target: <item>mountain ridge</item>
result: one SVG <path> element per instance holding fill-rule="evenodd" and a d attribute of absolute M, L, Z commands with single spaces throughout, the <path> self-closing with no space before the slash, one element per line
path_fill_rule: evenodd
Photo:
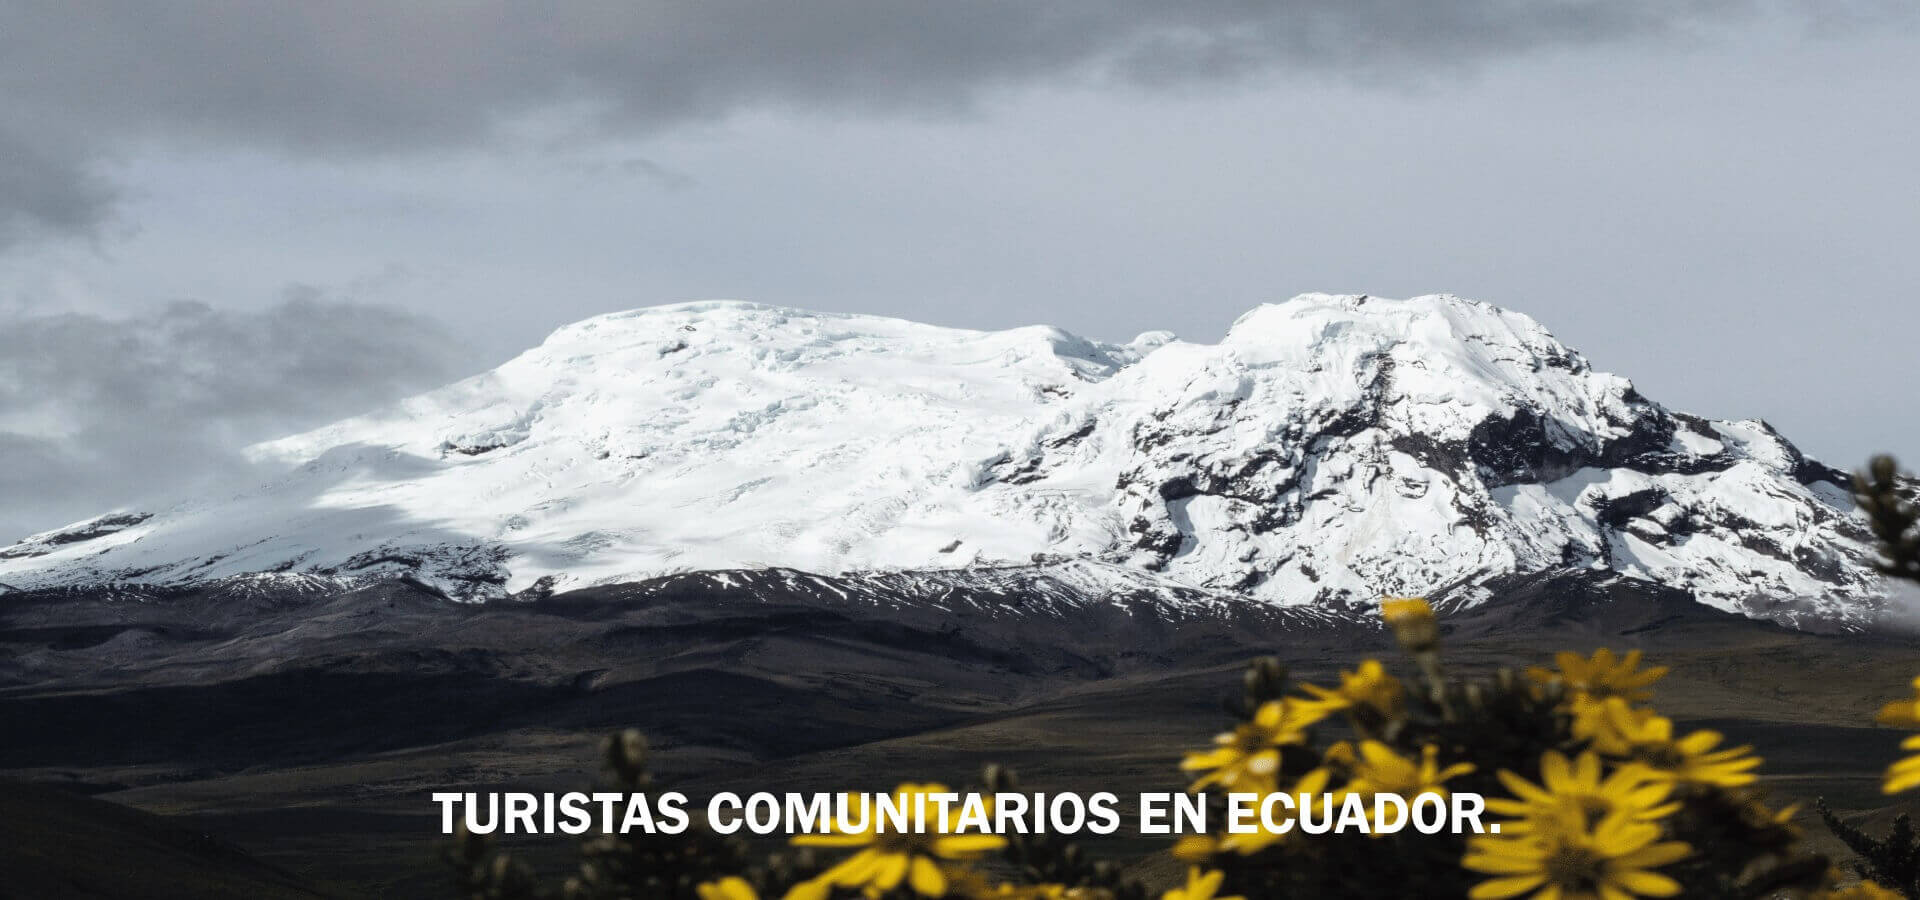
<path fill-rule="evenodd" d="M 288 473 L 264 486 L 154 512 L 124 510 L 0 548 L 0 581 L 20 590 L 120 583 L 189 584 L 234 577 L 343 583 L 406 576 L 456 600 L 523 596 L 707 570 L 791 569 L 833 576 L 1080 566 L 1073 582 L 1091 595 L 1145 581 L 1175 594 L 1330 610 L 1365 610 L 1380 593 L 1444 594 L 1467 608 L 1491 597 L 1484 585 L 1553 571 L 1602 573 L 1674 587 L 1717 609 L 1854 626 L 1870 620 L 1882 596 L 1839 472 L 1809 459 L 1763 422 L 1718 422 L 1668 410 L 1588 362 L 1525 315 L 1442 294 L 1401 300 L 1321 293 L 1250 310 L 1214 345 L 1152 331 L 1124 344 L 1093 341 L 1045 325 L 986 333 L 721 300 L 647 308 L 575 322 L 502 367 L 377 412 L 251 448 L 251 455 Z"/>

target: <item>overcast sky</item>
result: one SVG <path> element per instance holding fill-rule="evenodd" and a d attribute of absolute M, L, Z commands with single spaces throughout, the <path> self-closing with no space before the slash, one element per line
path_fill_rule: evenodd
<path fill-rule="evenodd" d="M 720 297 L 994 329 L 1044 321 L 1107 340 L 1159 328 L 1211 342 L 1245 309 L 1307 291 L 1461 294 L 1519 309 L 1668 406 L 1721 418 L 1766 417 L 1809 452 L 1850 467 L 1878 448 L 1920 457 L 1920 415 L 1905 394 L 1920 311 L 1920 25 L 1908 0 L 1187 0 L 709 1 L 550 5 L 508 3 L 0 2 L 0 540 L 242 473 L 234 449 L 495 365 L 566 321 L 633 306 Z"/>

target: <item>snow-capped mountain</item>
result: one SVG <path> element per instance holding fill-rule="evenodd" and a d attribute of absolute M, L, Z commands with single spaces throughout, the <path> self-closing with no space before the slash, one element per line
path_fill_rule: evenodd
<path fill-rule="evenodd" d="M 269 484 L 156 512 L 121 511 L 0 549 L 0 582 L 19 589 L 115 583 L 184 584 L 238 576 L 297 581 L 411 577 L 459 598 L 493 597 L 699 571 L 781 568 L 815 573 L 928 572 L 948 581 L 1015 567 L 1065 567 L 1091 593 L 1102 584 L 1338 610 L 1390 593 L 1482 599 L 1499 579 L 1565 570 L 1660 582 L 1719 609 L 1754 611 L 1790 602 L 1797 615 L 1857 623 L 1880 596 L 1840 473 L 1807 459 L 1762 421 L 1711 421 L 1667 410 L 1589 364 L 1525 315 L 1445 295 L 1402 300 L 1310 294 L 1244 314 L 1218 344 L 1188 343 L 1160 331 L 1110 345 L 1041 326 L 992 333 L 730 302 L 687 303 L 607 315 L 568 326 L 502 367 L 372 414 L 252 448 L 254 457 L 287 473 Z"/>

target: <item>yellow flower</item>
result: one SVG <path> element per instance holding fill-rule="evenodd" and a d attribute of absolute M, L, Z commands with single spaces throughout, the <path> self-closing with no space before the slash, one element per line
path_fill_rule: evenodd
<path fill-rule="evenodd" d="M 1192 863 L 1206 862 L 1221 848 L 1220 839 L 1210 834 L 1188 834 L 1180 837 L 1169 852 L 1176 860 Z"/>
<path fill-rule="evenodd" d="M 1216 893 L 1224 877 L 1224 873 L 1216 870 L 1203 873 L 1198 866 L 1189 868 L 1187 881 L 1184 887 L 1171 889 L 1162 895 L 1162 900 L 1245 900 L 1240 896 L 1217 897 Z"/>
<path fill-rule="evenodd" d="M 1761 757 L 1752 755 L 1750 746 L 1715 750 L 1723 736 L 1711 730 L 1696 731 L 1676 740 L 1673 736 L 1673 722 L 1649 709 L 1633 709 L 1622 698 L 1615 697 L 1576 708 L 1575 735 L 1591 740 L 1593 750 L 1641 766 L 1651 779 L 1728 788 L 1751 784 L 1759 777 L 1752 771 L 1762 763 Z"/>
<path fill-rule="evenodd" d="M 1878 712 L 1877 721 L 1883 724 L 1907 727 L 1920 727 L 1920 677 L 1916 677 L 1912 683 L 1915 693 L 1914 698 L 1889 702 Z"/>
<path fill-rule="evenodd" d="M 1875 719 L 1882 724 L 1909 727 L 1920 727 L 1920 677 L 1916 677 L 1912 683 L 1915 693 L 1915 698 L 1890 702 L 1881 709 Z M 1897 761 L 1886 770 L 1883 783 L 1883 792 L 1887 794 L 1898 793 L 1920 785 L 1920 753 Z M 1902 750 L 1920 751 L 1920 735 L 1907 738 L 1901 745 Z"/>
<path fill-rule="evenodd" d="M 717 880 L 696 885 L 696 894 L 700 900 L 758 900 L 757 892 L 748 882 L 738 876 L 728 876 Z"/>
<path fill-rule="evenodd" d="M 1531 666 L 1526 673 L 1530 679 L 1543 684 L 1558 680 L 1565 684 L 1570 696 L 1597 699 L 1620 697 L 1631 702 L 1645 702 L 1652 698 L 1650 686 L 1669 672 L 1663 665 L 1640 669 L 1642 651 L 1634 650 L 1618 658 L 1611 649 L 1600 648 L 1589 659 L 1567 650 L 1556 654 L 1557 671 Z"/>
<path fill-rule="evenodd" d="M 938 898 L 948 892 L 949 880 L 939 861 L 970 860 L 1006 846 L 1006 839 L 993 834 L 952 832 L 948 818 L 929 815 L 922 833 L 901 833 L 877 830 L 883 818 L 877 808 L 870 808 L 861 829 L 851 829 L 839 821 L 830 833 L 797 835 L 791 839 L 792 844 L 829 847 L 859 847 L 863 849 L 813 879 L 796 886 L 787 893 L 786 900 L 824 900 L 834 887 L 857 888 L 874 895 L 895 889 L 904 881 L 915 895 Z M 939 811 L 926 795 L 951 793 L 944 785 L 901 784 L 893 794 L 894 802 L 905 810 Z"/>
<path fill-rule="evenodd" d="M 1058 884 L 1018 885 L 1002 883 L 991 888 L 969 893 L 962 891 L 960 896 L 979 898 L 979 900 L 1070 900 L 1081 895 L 1079 889 L 1070 889 Z"/>
<path fill-rule="evenodd" d="M 975 870 L 957 870 L 949 873 L 949 897 L 973 900 L 1085 900 L 1085 893 L 1079 888 L 1069 889 L 1062 885 L 1049 883 L 1026 885 L 992 881 Z"/>
<path fill-rule="evenodd" d="M 1570 821 L 1564 827 L 1523 835 L 1483 834 L 1472 837 L 1462 864 L 1468 869 L 1495 876 L 1476 885 L 1469 893 L 1471 900 L 1505 900 L 1530 894 L 1533 900 L 1622 900 L 1636 896 L 1667 897 L 1680 893 L 1681 884 L 1651 869 L 1679 860 L 1692 850 L 1683 842 L 1659 842 L 1660 827 L 1615 814 L 1589 829 L 1584 821 Z"/>
<path fill-rule="evenodd" d="M 1816 895 L 1820 900 L 1903 900 L 1902 894 L 1885 888 L 1872 881 L 1863 881 L 1849 888 L 1825 890 Z"/>
<path fill-rule="evenodd" d="M 1439 633 L 1434 613 L 1429 603 L 1423 598 L 1390 597 L 1381 599 L 1381 614 L 1384 621 L 1395 633 L 1397 639 L 1407 650 L 1417 653 L 1432 649 L 1438 643 Z"/>
<path fill-rule="evenodd" d="M 1307 793 L 1319 796 L 1326 787 L 1328 770 L 1337 769 L 1346 773 L 1349 779 L 1343 788 L 1326 799 L 1324 805 L 1343 804 L 1350 794 L 1369 799 L 1377 793 L 1397 794 L 1409 801 L 1426 794 L 1450 795 L 1443 783 L 1451 778 L 1473 772 L 1474 765 L 1461 763 L 1442 768 L 1437 763 L 1438 748 L 1430 744 L 1423 747 L 1418 760 L 1401 756 L 1381 741 L 1367 740 L 1361 742 L 1356 751 L 1351 744 L 1341 742 L 1329 748 L 1324 757 L 1326 766 L 1303 778 L 1301 784 L 1288 793 Z M 1314 775 L 1322 776 L 1309 787 L 1306 780 Z M 1376 837 L 1382 833 L 1369 831 Z"/>
<path fill-rule="evenodd" d="M 1586 697 L 1575 697 L 1570 699 L 1566 707 L 1572 716 L 1571 731 L 1575 738 L 1587 741 L 1596 749 L 1608 755 L 1618 755 L 1611 749 L 1619 745 L 1611 738 L 1614 728 L 1610 720 L 1613 714 L 1609 700 Z M 1619 702 L 1626 709 L 1623 714 L 1636 718 L 1655 715 L 1655 711 L 1650 708 L 1637 708 L 1625 705 L 1623 700 Z M 1607 747 L 1600 746 L 1604 740 Z"/>
<path fill-rule="evenodd" d="M 1342 793 L 1354 793 L 1370 796 L 1377 793 L 1393 793 L 1401 795 L 1410 801 L 1418 796 L 1430 793 L 1447 796 L 1448 792 L 1442 785 L 1447 779 L 1473 772 L 1475 766 L 1462 762 L 1441 769 L 1437 762 L 1438 748 L 1430 744 L 1423 746 L 1419 761 L 1400 756 L 1384 743 L 1368 739 L 1360 743 L 1351 778 Z"/>
<path fill-rule="evenodd" d="M 1748 798 L 1739 805 L 1737 815 L 1742 826 L 1752 830 L 1776 829 L 1786 832 L 1789 839 L 1796 840 L 1800 837 L 1801 829 L 1792 822 L 1799 810 L 1799 805 L 1791 804 L 1776 811 L 1757 798 Z"/>
<path fill-rule="evenodd" d="M 1894 762 L 1886 771 L 1882 788 L 1885 794 L 1893 794 L 1905 791 L 1920 785 L 1920 752 Z M 1914 735 L 1905 739 L 1900 746 L 1903 750 L 1920 751 L 1920 735 Z"/>
<path fill-rule="evenodd" d="M 1323 766 L 1345 776 L 1350 776 L 1358 761 L 1357 753 L 1352 742 L 1342 740 L 1329 745 L 1322 755 Z"/>
<path fill-rule="evenodd" d="M 1284 840 L 1287 834 L 1266 828 L 1264 821 L 1256 818 L 1256 830 L 1242 833 L 1229 833 L 1207 848 L 1234 852 L 1243 855 L 1255 854 Z M 1313 804 L 1313 815 L 1316 820 L 1331 821 L 1331 802 L 1326 790 L 1332 773 L 1325 768 L 1317 768 L 1298 779 L 1287 793 L 1294 796 L 1296 804 L 1300 795 L 1306 795 Z M 1177 843 L 1175 850 L 1177 856 L 1188 861 L 1200 861 L 1189 856 L 1181 856 L 1183 847 Z M 1201 848 L 1199 844 L 1187 844 L 1184 849 L 1189 853 Z"/>
<path fill-rule="evenodd" d="M 1567 822 L 1598 822 L 1617 814 L 1638 822 L 1655 821 L 1673 813 L 1679 804 L 1666 802 L 1672 787 L 1670 782 L 1649 781 L 1645 771 L 1635 766 L 1624 766 L 1602 780 L 1600 757 L 1590 750 L 1571 762 L 1563 755 L 1550 750 L 1541 759 L 1541 784 L 1536 785 L 1510 771 L 1502 770 L 1496 775 L 1514 798 L 1487 798 L 1487 810 L 1517 820 L 1503 824 L 1503 834 L 1522 835 L 1565 826 Z"/>
<path fill-rule="evenodd" d="M 1403 688 L 1399 680 L 1387 674 L 1379 660 L 1366 659 L 1355 672 L 1341 672 L 1339 687 L 1332 690 L 1305 683 L 1301 687 L 1316 698 L 1311 702 L 1330 713 L 1360 707 L 1370 708 L 1385 716 L 1390 716 L 1399 709 L 1403 698 Z"/>
<path fill-rule="evenodd" d="M 1258 709 L 1251 721 L 1216 736 L 1214 750 L 1189 753 L 1180 765 L 1183 770 L 1209 772 L 1191 785 L 1190 790 L 1199 791 L 1213 784 L 1230 787 L 1248 784 L 1270 783 L 1279 768 L 1279 747 L 1305 744 L 1305 729 L 1325 717 L 1326 711 L 1308 701 L 1287 698 L 1267 702 Z"/>

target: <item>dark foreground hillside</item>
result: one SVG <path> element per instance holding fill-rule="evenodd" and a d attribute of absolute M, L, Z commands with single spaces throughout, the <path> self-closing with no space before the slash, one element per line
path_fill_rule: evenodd
<path fill-rule="evenodd" d="M 199 884 L 196 896 L 433 894 L 439 878 L 434 790 L 574 789 L 590 782 L 598 735 L 628 725 L 644 728 L 661 748 L 660 774 L 695 796 L 720 789 L 880 789 L 909 778 L 971 783 L 985 761 L 1010 763 L 1034 789 L 1132 792 L 1180 787 L 1175 761 L 1221 725 L 1219 706 L 1247 657 L 1272 652 L 1304 679 L 1326 682 L 1367 654 L 1398 663 L 1382 634 L 1363 626 L 1237 607 L 1196 612 L 1144 601 L 1029 609 L 948 596 L 932 604 L 828 590 L 789 594 L 707 583 L 666 590 L 593 589 L 525 603 L 459 607 L 403 583 L 334 594 L 129 593 L 0 595 L 0 771 L 13 779 L 0 794 L 0 821 L 58 821 L 60 826 L 0 838 L 0 871 L 37 873 L 13 888 L 27 895 L 125 894 L 131 884 Z M 1555 649 L 1641 648 L 1675 670 L 1660 689 L 1662 711 L 1759 747 L 1774 788 L 1790 799 L 1825 796 L 1838 811 L 1871 820 L 1891 815 L 1876 782 L 1902 735 L 1872 726 L 1872 712 L 1920 670 L 1920 647 L 1900 637 L 1804 634 L 1719 613 L 1627 582 L 1558 581 L 1509 585 L 1504 601 L 1450 618 L 1449 662 L 1470 670 L 1547 659 Z M 558 870 L 570 862 L 570 842 L 535 841 L 533 859 Z M 1117 838 L 1092 847 L 1119 856 L 1147 854 L 1158 844 Z M 119 852 L 126 865 L 105 869 L 89 861 Z"/>

